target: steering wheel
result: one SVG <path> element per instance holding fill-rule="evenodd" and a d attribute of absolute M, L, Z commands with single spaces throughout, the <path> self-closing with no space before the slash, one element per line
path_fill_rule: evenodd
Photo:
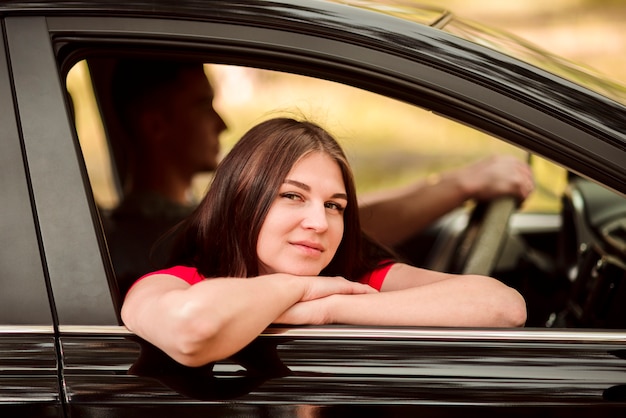
<path fill-rule="evenodd" d="M 471 214 L 467 226 L 463 232 L 456 253 L 452 262 L 451 271 L 466 274 L 490 275 L 504 245 L 510 217 L 517 206 L 517 201 L 514 197 L 504 196 L 484 202 L 478 203 Z"/>

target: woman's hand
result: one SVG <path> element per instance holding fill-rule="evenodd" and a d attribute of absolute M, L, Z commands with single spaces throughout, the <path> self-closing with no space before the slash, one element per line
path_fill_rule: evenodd
<path fill-rule="evenodd" d="M 300 279 L 306 281 L 305 290 L 300 302 L 316 300 L 335 294 L 355 294 L 376 293 L 376 290 L 367 285 L 356 282 L 353 282 L 341 277 L 332 277 L 316 276 L 310 277 L 308 276 L 299 278 L 296 278 L 296 280 Z"/>
<path fill-rule="evenodd" d="M 278 324 L 301 325 L 305 324 L 312 325 L 320 325 L 332 323 L 329 313 L 330 304 L 335 295 L 330 295 L 325 297 L 307 301 L 299 302 L 293 305 L 275 320 L 274 323 Z"/>
<path fill-rule="evenodd" d="M 350 281 L 340 277 L 315 277 L 309 281 L 309 287 L 301 301 L 293 305 L 272 322 L 281 324 L 300 325 L 304 324 L 317 325 L 332 323 L 332 317 L 329 313 L 335 295 L 352 295 L 377 293 L 377 291 L 368 285 Z"/>

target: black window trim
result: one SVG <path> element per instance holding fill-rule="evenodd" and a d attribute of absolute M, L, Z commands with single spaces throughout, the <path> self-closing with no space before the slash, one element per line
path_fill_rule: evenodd
<path fill-rule="evenodd" d="M 349 45 L 330 39 L 312 37 L 287 28 L 271 29 L 219 23 L 140 18 L 93 18 L 55 17 L 48 19 L 58 50 L 72 42 L 82 42 L 92 47 L 98 45 L 112 47 L 167 47 L 170 51 L 181 50 L 198 52 L 227 63 L 257 67 L 261 61 L 267 69 L 298 71 L 309 76 L 318 76 L 353 85 L 360 88 L 367 84 L 369 90 L 420 106 L 494 135 L 505 141 L 515 138 L 517 145 L 566 167 L 578 174 L 594 178 L 622 194 L 626 194 L 626 176 L 620 158 L 626 158 L 626 150 L 620 149 L 618 144 L 592 135 L 569 123 L 503 93 L 425 64 L 420 64 L 403 57 L 377 50 L 370 50 L 358 45 Z M 233 51 L 238 51 L 238 57 L 234 57 Z M 593 156 L 584 150 L 593 150 Z"/>
<path fill-rule="evenodd" d="M 58 73 L 46 20 L 41 17 L 7 17 L 5 21 L 7 44 L 11 53 L 11 64 L 16 90 L 16 104 L 20 115 L 25 157 L 30 170 L 33 203 L 37 209 L 36 215 L 41 239 L 41 249 L 50 283 L 52 298 L 59 324 L 80 324 L 85 323 L 120 324 L 118 310 L 113 305 L 101 251 L 95 231 L 92 201 L 86 179 L 86 173 L 77 145 L 76 136 L 71 124 L 66 99 Z"/>
<path fill-rule="evenodd" d="M 517 140 L 516 144 L 536 152 L 584 174 L 592 173 L 601 181 L 610 180 L 608 184 L 615 187 L 615 178 L 609 168 L 617 166 L 611 162 L 598 165 L 596 156 L 591 157 L 582 151 L 585 144 L 591 144 L 604 159 L 615 159 L 614 147 L 564 122 L 499 93 L 436 69 L 377 51 L 366 51 L 360 46 L 339 44 L 345 54 L 328 54 L 328 45 L 338 45 L 334 40 L 311 38 L 302 34 L 269 29 L 243 28 L 225 24 L 172 21 L 161 19 L 132 18 L 97 18 L 55 17 L 47 19 L 56 52 L 62 61 L 57 64 L 66 70 L 69 63 L 88 56 L 98 48 L 116 50 L 132 47 L 149 49 L 166 45 L 172 51 L 177 47 L 181 52 L 213 57 L 212 62 L 244 65 L 279 70 L 299 71 L 310 76 L 321 76 L 360 87 L 367 83 L 370 90 L 434 110 L 450 118 L 489 132 L 501 138 L 513 137 Z M 582 149 L 574 159 L 565 155 L 573 149 Z M 303 40 L 316 41 L 305 46 L 311 50 L 303 55 Z M 163 36 L 171 36 L 173 32 L 178 33 L 176 41 L 164 40 Z M 499 116 L 506 113 L 520 116 L 511 120 Z M 481 103 L 468 100 L 469 96 L 483 98 Z M 521 120 L 521 114 L 534 121 L 535 125 Z M 450 90 L 450 80 L 457 87 L 456 91 Z M 618 175 L 624 177 L 623 169 L 617 168 Z M 350 69 L 350 76 L 341 73 Z M 354 79 L 355 74 L 359 74 L 359 80 Z M 578 143 L 570 142 L 575 137 Z M 237 28 L 236 35 L 230 35 Z"/>

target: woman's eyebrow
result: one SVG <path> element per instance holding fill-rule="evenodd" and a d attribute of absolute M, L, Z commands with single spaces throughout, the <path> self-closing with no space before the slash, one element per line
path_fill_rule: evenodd
<path fill-rule="evenodd" d="M 285 179 L 284 183 L 290 184 L 300 188 L 307 191 L 309 191 L 312 189 L 308 185 L 298 181 L 287 179 Z"/>
<path fill-rule="evenodd" d="M 312 189 L 308 185 L 301 182 L 295 180 L 285 179 L 284 183 L 293 185 L 306 191 L 310 191 Z M 348 199 L 347 194 L 345 193 L 336 193 L 331 196 L 333 198 L 339 198 L 343 199 L 347 201 Z"/>

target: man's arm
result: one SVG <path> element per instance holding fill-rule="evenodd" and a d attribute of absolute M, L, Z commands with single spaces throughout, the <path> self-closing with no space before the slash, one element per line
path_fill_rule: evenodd
<path fill-rule="evenodd" d="M 471 165 L 421 180 L 407 186 L 375 193 L 360 198 L 359 206 L 362 226 L 365 232 L 384 245 L 393 246 L 398 244 L 419 232 L 441 217 L 470 199 L 485 200 L 504 195 L 511 195 L 523 200 L 531 193 L 534 187 L 531 169 L 526 163 L 513 156 L 502 155 L 487 158 Z"/>

